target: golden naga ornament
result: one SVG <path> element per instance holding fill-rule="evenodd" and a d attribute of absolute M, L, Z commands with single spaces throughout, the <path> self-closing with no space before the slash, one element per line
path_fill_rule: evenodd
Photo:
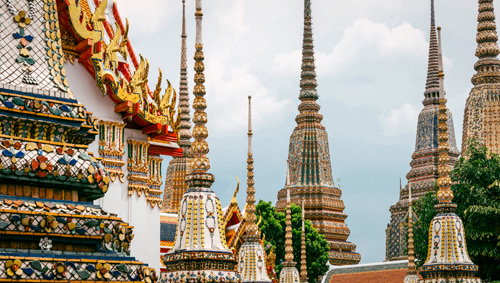
<path fill-rule="evenodd" d="M 92 51 L 90 57 L 83 59 L 81 54 L 79 60 L 85 60 L 89 59 L 94 68 L 94 74 L 97 85 L 104 95 L 109 95 L 123 102 L 128 102 L 139 107 L 128 107 L 128 112 L 137 111 L 140 117 L 152 124 L 170 125 L 175 130 L 174 126 L 176 121 L 175 112 L 177 94 L 167 79 L 168 86 L 163 97 L 160 97 L 162 75 L 161 70 L 154 92 L 150 93 L 148 88 L 149 62 L 140 55 L 140 61 L 134 73 L 127 79 L 120 71 L 121 66 L 126 63 L 128 56 L 127 46 L 129 42 L 128 36 L 129 28 L 128 19 L 124 31 L 117 23 L 114 34 L 107 46 L 102 37 L 104 31 L 103 21 L 105 20 L 104 14 L 108 0 L 102 0 L 93 14 L 83 12 L 82 4 L 75 1 L 70 1 L 68 8 L 69 19 L 72 27 L 76 34 L 87 42 Z"/>

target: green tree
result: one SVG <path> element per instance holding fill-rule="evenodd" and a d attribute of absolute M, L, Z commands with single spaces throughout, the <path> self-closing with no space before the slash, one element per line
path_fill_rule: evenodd
<path fill-rule="evenodd" d="M 452 190 L 455 197 L 453 201 L 457 204 L 456 214 L 462 218 L 464 225 L 468 252 L 473 262 L 479 266 L 479 276 L 486 280 L 500 280 L 500 156 L 488 152 L 488 148 L 479 146 L 477 142 L 473 140 L 469 142 L 466 158 L 461 157 L 451 174 L 453 183 Z M 436 214 L 433 207 L 437 202 L 435 193 L 429 193 L 416 203 L 415 212 L 419 218 L 415 225 L 416 255 L 418 259 L 418 264 L 422 265 L 425 261 L 427 256 L 428 232 L 431 220 Z"/>
<path fill-rule="evenodd" d="M 265 245 L 272 245 L 276 255 L 276 272 L 278 276 L 283 267 L 282 264 L 285 254 L 285 238 L 286 218 L 284 213 L 277 212 L 271 202 L 267 202 L 260 200 L 257 206 L 256 214 L 262 216 L 262 220 L 259 227 L 265 236 Z M 310 283 L 317 282 L 319 277 L 324 275 L 328 269 L 327 263 L 328 261 L 328 244 L 323 235 L 320 235 L 307 219 L 305 222 L 307 269 Z M 301 223 L 302 214 L 301 207 L 292 203 L 291 207 L 292 225 L 292 236 L 294 255 L 294 259 L 297 263 L 296 267 L 300 272 L 301 241 L 302 221 Z"/>

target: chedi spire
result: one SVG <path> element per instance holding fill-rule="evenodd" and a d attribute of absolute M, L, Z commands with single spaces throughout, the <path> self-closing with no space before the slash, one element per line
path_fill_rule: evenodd
<path fill-rule="evenodd" d="M 178 222 L 174 247 L 164 256 L 163 261 L 167 272 L 163 274 L 163 282 L 185 282 L 186 278 L 198 282 L 222 281 L 230 283 L 242 282 L 240 276 L 235 272 L 236 266 L 236 259 L 227 246 L 223 225 L 222 209 L 218 198 L 211 188 L 211 186 L 215 179 L 213 175 L 207 172 L 210 168 L 210 162 L 207 156 L 209 146 L 206 140 L 208 133 L 206 126 L 207 119 L 205 95 L 202 32 L 202 0 L 196 0 L 196 22 L 195 83 L 194 92 L 195 98 L 193 104 L 195 111 L 193 118 L 194 123 L 193 136 L 195 140 L 192 144 L 193 159 L 191 163 L 192 172 L 186 176 L 186 182 L 189 186 L 180 203 Z"/>
<path fill-rule="evenodd" d="M 434 190 L 437 179 L 439 163 L 438 157 L 439 151 L 438 136 L 439 98 L 446 95 L 444 89 L 439 89 L 439 50 L 435 20 L 434 0 L 430 0 L 430 32 L 428 65 L 427 78 L 425 87 L 423 103 L 424 107 L 421 111 L 418 117 L 417 130 L 415 143 L 415 147 L 410 164 L 411 168 L 406 176 L 409 183 L 399 189 L 400 196 L 398 202 L 390 207 L 391 218 L 386 231 L 386 260 L 403 260 L 407 258 L 407 247 L 408 243 L 403 228 L 405 225 L 405 217 L 409 208 L 409 202 L 408 202 L 411 186 L 411 199 L 417 199 L 429 192 Z M 452 113 L 447 109 L 447 122 L 448 128 L 447 133 L 449 138 L 448 143 L 450 148 L 449 159 L 447 166 L 451 169 L 458 161 L 459 152 L 456 145 Z"/>
<path fill-rule="evenodd" d="M 247 170 L 247 193 L 245 217 L 246 225 L 245 235 L 243 237 L 244 242 L 239 251 L 239 256 L 238 271 L 242 278 L 242 282 L 255 283 L 271 283 L 272 281 L 268 276 L 264 261 L 265 255 L 263 247 L 259 242 L 259 229 L 256 220 L 255 193 L 254 182 L 252 141 L 253 131 L 252 133 L 251 114 L 251 96 L 249 96 L 248 101 L 249 105 L 248 110 L 248 147 Z"/>
<path fill-rule="evenodd" d="M 429 46 L 428 63 L 428 67 L 426 84 L 426 88 L 424 94 L 425 98 L 423 102 L 424 105 L 431 104 L 439 104 L 439 96 L 438 61 L 438 47 L 436 31 L 435 23 L 435 19 L 434 0 L 431 0 L 431 13 L 430 36 Z"/>
<path fill-rule="evenodd" d="M 182 0 L 183 5 L 182 22 L 181 47 L 180 77 L 179 98 L 179 144 L 183 151 L 183 157 L 173 157 L 168 166 L 162 206 L 162 212 L 176 213 L 179 208 L 179 204 L 182 197 L 188 187 L 185 181 L 185 176 L 191 172 L 191 131 L 189 95 L 187 77 L 187 56 L 186 37 L 185 0 Z"/>
<path fill-rule="evenodd" d="M 310 220 L 319 233 L 324 235 L 330 246 L 329 259 L 331 264 L 336 265 L 357 264 L 362 257 L 356 252 L 356 245 L 347 241 L 350 231 L 345 222 L 347 215 L 343 212 L 345 207 L 343 202 L 340 198 L 342 193 L 340 189 L 334 185 L 329 151 L 328 134 L 321 123 L 323 116 L 319 113 L 320 107 L 317 102 L 318 97 L 315 66 L 311 9 L 311 0 L 304 0 L 304 23 L 300 88 L 300 104 L 298 108 L 299 112 L 295 120 L 297 124 L 290 138 L 287 172 L 289 171 L 289 186 L 293 189 L 291 193 L 291 201 L 297 204 L 304 203 L 305 218 Z M 276 207 L 278 211 L 283 212 L 287 204 L 286 199 L 287 185 L 278 192 L 278 200 Z"/>
<path fill-rule="evenodd" d="M 191 123 L 190 110 L 188 85 L 187 76 L 187 56 L 186 37 L 187 39 L 186 31 L 185 8 L 185 0 L 182 0 L 183 4 L 182 32 L 181 39 L 182 39 L 181 46 L 181 61 L 180 76 L 179 99 L 180 116 L 179 133 L 179 143 L 183 150 L 184 157 L 190 157 L 191 137 Z"/>
<path fill-rule="evenodd" d="M 446 100 L 443 94 L 440 98 L 439 113 L 439 178 L 437 184 L 439 188 L 437 195 L 438 203 L 435 207 L 438 213 L 433 219 L 429 227 L 430 238 L 427 258 L 420 271 L 423 278 L 422 283 L 438 282 L 442 280 L 449 282 L 482 282 L 476 275 L 478 268 L 470 259 L 466 248 L 464 227 L 462 221 L 455 213 L 456 205 L 452 202 L 453 198 L 453 193 L 451 190 L 451 180 L 450 175 L 451 169 L 446 165 L 449 160 L 449 150 L 447 129 Z M 441 93 L 444 93 L 444 74 L 443 70 L 441 48 L 439 48 L 439 85 Z M 439 47 L 441 46 L 440 28 L 438 26 L 438 33 Z"/>

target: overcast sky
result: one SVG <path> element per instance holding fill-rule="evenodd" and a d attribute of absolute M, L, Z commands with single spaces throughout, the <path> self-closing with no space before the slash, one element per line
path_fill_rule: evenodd
<path fill-rule="evenodd" d="M 414 149 L 417 117 L 421 109 L 426 77 L 430 14 L 430 0 L 312 0 L 313 23 L 321 112 L 324 116 L 323 124 L 328 131 L 334 178 L 340 180 L 351 235 L 348 239 L 356 244 L 364 263 L 383 261 L 385 257 L 385 230 L 390 217 L 389 208 L 399 198 L 399 177 L 406 184 L 406 176 Z M 220 198 L 223 206 L 228 204 L 236 186 L 236 174 L 240 177 L 242 184 L 246 182 L 246 139 L 247 95 L 253 95 L 254 149 L 257 198 L 275 202 L 278 190 L 284 186 L 289 138 L 296 124 L 294 120 L 299 102 L 300 56 L 303 25 L 303 0 L 219 0 L 204 2 L 204 41 L 210 153 L 212 172 L 217 177 L 213 188 Z M 151 67 L 150 82 L 155 82 L 158 66 L 176 87 L 179 81 L 181 18 L 182 0 L 117 0 L 122 16 L 130 19 L 130 39 L 136 52 L 148 57 Z M 464 104 L 471 87 L 470 80 L 473 74 L 477 9 L 477 1 L 463 0 L 436 0 L 436 24 L 442 26 L 443 50 L 445 58 L 445 85 L 449 107 L 454 115 L 457 142 L 460 147 Z M 189 88 L 193 88 L 194 20 L 194 0 L 187 0 Z M 244 206 L 245 192 L 242 188 L 238 196 L 240 206 Z"/>

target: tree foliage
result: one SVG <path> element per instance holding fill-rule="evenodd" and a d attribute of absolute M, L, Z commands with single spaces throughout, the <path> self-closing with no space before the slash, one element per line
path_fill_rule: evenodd
<path fill-rule="evenodd" d="M 469 142 L 466 158 L 461 157 L 451 174 L 453 183 L 452 190 L 455 197 L 453 201 L 457 204 L 456 214 L 462 218 L 464 224 L 467 248 L 472 261 L 479 266 L 479 275 L 486 280 L 500 280 L 500 156 L 488 152 L 488 148 L 479 146 L 477 142 L 473 140 Z M 419 218 L 415 225 L 415 232 L 416 254 L 419 266 L 424 263 L 427 256 L 428 232 L 431 220 L 436 214 L 433 207 L 437 202 L 435 193 L 429 193 L 416 202 L 415 212 Z"/>
<path fill-rule="evenodd" d="M 262 215 L 262 220 L 259 227 L 265 236 L 265 246 L 272 245 L 276 256 L 276 272 L 278 276 L 283 267 L 282 264 L 285 254 L 285 238 L 286 218 L 284 213 L 277 212 L 271 202 L 267 202 L 260 200 L 257 206 L 257 215 Z M 317 282 L 319 277 L 324 275 L 328 269 L 327 263 L 328 261 L 328 244 L 323 235 L 320 235 L 307 219 L 305 222 L 307 269 L 310 283 Z M 291 203 L 292 229 L 292 236 L 294 255 L 294 259 L 297 263 L 296 267 L 300 271 L 301 242 L 302 224 L 301 220 L 302 216 L 301 207 Z"/>

